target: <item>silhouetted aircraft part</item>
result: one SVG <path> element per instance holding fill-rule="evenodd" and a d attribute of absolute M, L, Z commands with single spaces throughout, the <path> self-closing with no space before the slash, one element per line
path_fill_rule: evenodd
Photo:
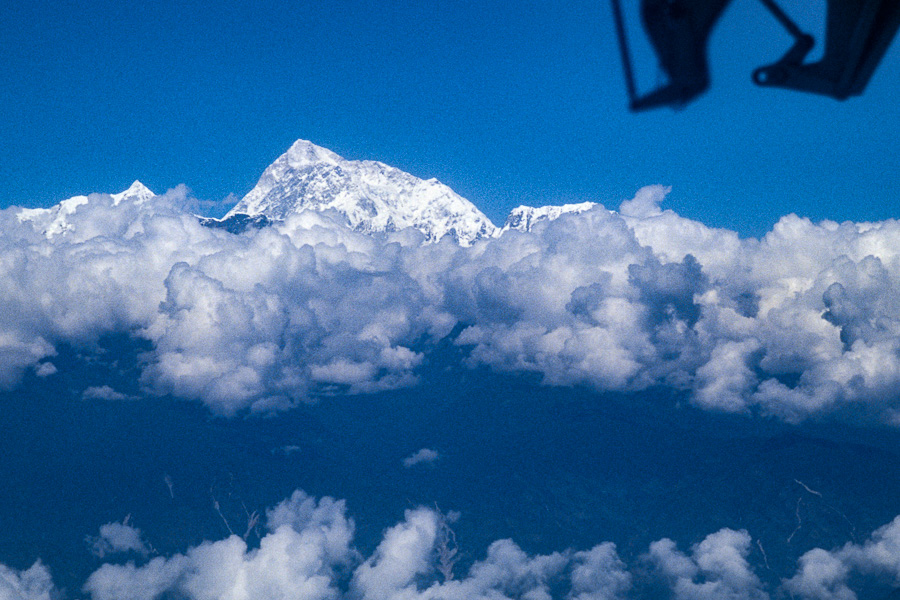
<path fill-rule="evenodd" d="M 777 63 L 754 70 L 753 81 L 762 86 L 784 88 L 821 94 L 842 100 L 854 95 L 861 95 L 900 27 L 900 2 L 896 0 L 828 0 L 827 11 L 825 51 L 821 60 L 815 63 L 803 64 L 806 53 L 796 49 L 802 44 L 799 39 L 793 48 Z M 771 9 L 772 0 L 762 0 Z"/>
<path fill-rule="evenodd" d="M 756 69 L 752 75 L 754 82 L 758 85 L 774 86 L 789 79 L 791 69 L 802 64 L 805 59 L 815 44 L 814 39 L 811 35 L 803 32 L 781 9 L 773 0 L 760 0 L 764 5 L 795 40 L 794 44 L 780 60 L 774 64 Z"/>
<path fill-rule="evenodd" d="M 627 91 L 629 99 L 629 105 L 633 107 L 636 97 L 636 87 L 625 30 L 624 20 L 619 0 L 612 0 L 613 15 L 616 28 L 619 45 L 620 55 L 622 61 Z"/>
<path fill-rule="evenodd" d="M 627 48 L 627 37 L 618 0 L 613 0 L 613 9 L 629 94 L 630 108 L 635 111 L 644 110 L 661 106 L 683 106 L 705 91 L 709 86 L 709 72 L 707 56 L 708 39 L 713 27 L 730 0 L 641 0 L 641 20 L 668 80 L 667 84 L 643 96 L 638 96 L 634 86 L 633 70 Z"/>
<path fill-rule="evenodd" d="M 760 0 L 794 39 L 794 44 L 778 62 L 756 69 L 753 73 L 753 81 L 760 86 L 777 87 L 820 94 L 842 99 L 862 93 L 900 27 L 900 0 L 827 0 L 826 43 L 822 59 L 815 63 L 803 64 L 814 44 L 813 36 L 803 32 L 773 0 Z M 641 21 L 668 81 L 664 86 L 641 96 L 637 91 L 620 0 L 611 0 L 628 95 L 630 110 L 637 111 L 663 106 L 682 107 L 704 92 L 710 84 L 707 50 L 710 33 L 731 0 L 641 0 Z"/>

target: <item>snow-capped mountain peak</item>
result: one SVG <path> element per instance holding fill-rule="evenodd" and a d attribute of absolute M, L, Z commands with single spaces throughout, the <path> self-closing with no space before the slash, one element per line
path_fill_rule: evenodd
<path fill-rule="evenodd" d="M 147 201 L 155 196 L 153 192 L 139 181 L 135 180 L 130 187 L 124 191 L 116 194 L 111 195 L 116 206 L 124 200 L 130 200 L 139 204 Z"/>
<path fill-rule="evenodd" d="M 292 168 L 300 168 L 307 165 L 316 164 L 326 164 L 337 165 L 343 160 L 340 156 L 330 150 L 316 145 L 309 141 L 300 139 L 295 142 L 279 160 L 283 159 L 289 163 Z"/>
<path fill-rule="evenodd" d="M 344 216 L 351 227 L 362 232 L 388 232 L 410 227 L 418 229 L 424 233 L 427 241 L 436 241 L 449 234 L 462 245 L 468 245 L 479 239 L 495 235 L 496 227 L 474 205 L 435 179 L 423 180 L 381 162 L 347 160 L 330 151 L 304 140 L 298 140 L 264 172 L 256 186 L 226 215 L 226 219 L 242 214 L 253 217 L 262 215 L 272 220 L 283 220 L 289 216 L 306 210 L 335 211 Z"/>

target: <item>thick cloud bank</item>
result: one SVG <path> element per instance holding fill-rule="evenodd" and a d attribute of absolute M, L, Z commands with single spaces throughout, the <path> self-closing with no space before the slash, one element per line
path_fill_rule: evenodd
<path fill-rule="evenodd" d="M 801 557 L 795 576 L 772 583 L 764 583 L 748 560 L 753 540 L 748 532 L 724 528 L 710 535 L 684 552 L 670 539 L 657 540 L 629 566 L 621 559 L 614 544 L 606 542 L 584 551 L 565 550 L 544 555 L 530 555 L 510 539 L 494 541 L 464 572 L 457 564 L 455 538 L 445 515 L 427 508 L 408 509 L 402 521 L 387 529 L 373 554 L 364 557 L 354 548 L 354 522 L 347 514 L 345 502 L 326 497 L 318 500 L 298 491 L 266 513 L 266 531 L 255 547 L 236 535 L 215 542 L 207 541 L 176 555 L 105 563 L 90 576 L 82 589 L 93 600 L 150 600 L 173 597 L 195 600 L 231 599 L 374 600 L 621 600 L 651 596 L 679 600 L 766 600 L 785 596 L 808 600 L 856 600 L 849 578 L 879 582 L 882 592 L 900 583 L 900 518 L 874 532 L 868 540 L 831 551 L 816 548 Z M 39 562 L 21 572 L 0 565 L 0 600 L 48 599 L 56 596 L 50 572 Z"/>
<path fill-rule="evenodd" d="M 374 235 L 357 234 L 327 213 L 304 212 L 275 225 L 237 235 L 200 225 L 183 190 L 140 200 L 99 195 L 43 212 L 7 209 L 0 216 L 0 385 L 15 386 L 26 371 L 53 378 L 55 351 L 64 343 L 89 354 L 103 336 L 123 333 L 150 343 L 150 351 L 142 357 L 142 391 L 201 400 L 218 414 L 278 410 L 307 399 L 333 393 L 359 393 L 415 385 L 436 343 L 452 333 L 469 366 L 484 366 L 501 372 L 538 374 L 549 385 L 587 385 L 602 390 L 636 391 L 660 385 L 688 392 L 694 404 L 716 410 L 770 414 L 791 420 L 852 409 L 900 424 L 900 222 L 838 224 L 785 216 L 764 239 L 741 239 L 734 232 L 710 228 L 659 208 L 667 190 L 657 186 L 643 189 L 615 213 L 600 206 L 536 223 L 530 232 L 511 230 L 464 248 L 448 240 L 428 245 L 416 230 Z M 127 391 L 99 387 L 84 391 L 84 397 L 113 400 Z"/>

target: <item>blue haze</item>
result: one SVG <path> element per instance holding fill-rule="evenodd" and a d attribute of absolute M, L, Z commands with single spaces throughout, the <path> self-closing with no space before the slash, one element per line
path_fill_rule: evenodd
<path fill-rule="evenodd" d="M 220 419 L 193 402 L 148 398 L 109 402 L 80 400 L 80 389 L 104 383 L 134 393 L 141 346 L 122 338 L 100 342 L 110 354 L 87 370 L 80 354 L 63 346 L 58 358 L 59 374 L 45 381 L 30 377 L 19 391 L 0 396 L 0 510 L 4 524 L 0 553 L 5 564 L 23 570 L 40 555 L 70 597 L 102 560 L 91 555 L 87 538 L 102 524 L 129 516 L 158 552 L 166 556 L 203 541 L 243 532 L 249 512 L 273 505 L 299 487 L 316 496 L 345 497 L 358 525 L 357 545 L 367 555 L 405 510 L 422 504 L 462 513 L 455 528 L 464 567 L 479 559 L 492 541 L 510 536 L 527 551 L 547 553 L 565 548 L 586 549 L 601 541 L 615 541 L 624 560 L 632 563 L 652 541 L 666 535 L 686 548 L 720 527 L 747 528 L 767 553 L 754 546 L 749 559 L 762 579 L 774 585 L 793 574 L 798 556 L 813 547 L 832 547 L 860 537 L 896 516 L 900 482 L 900 433 L 892 429 L 811 423 L 801 426 L 710 413 L 683 406 L 680 395 L 661 390 L 629 395 L 537 386 L 531 378 L 495 375 L 462 367 L 450 346 L 435 354 L 419 388 L 364 396 L 331 397 L 271 419 Z M 434 463 L 404 469 L 401 459 L 423 446 L 439 449 L 440 458 Z M 637 579 L 636 597 L 657 597 Z M 213 506 L 218 501 L 226 524 Z"/>

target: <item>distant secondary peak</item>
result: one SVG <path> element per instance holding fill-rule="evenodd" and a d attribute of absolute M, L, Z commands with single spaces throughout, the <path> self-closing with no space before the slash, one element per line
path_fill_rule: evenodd
<path fill-rule="evenodd" d="M 598 204 L 590 202 L 585 203 L 546 206 L 538 207 L 520 206 L 512 210 L 507 219 L 502 231 L 514 230 L 523 231 L 531 231 L 535 224 L 545 221 L 552 221 L 566 214 L 576 214 L 593 209 Z"/>
<path fill-rule="evenodd" d="M 135 180 L 128 189 L 119 193 L 111 195 L 116 205 L 117 205 L 123 200 L 128 199 L 140 203 L 152 198 L 156 195 L 148 188 L 139 181 Z"/>
<path fill-rule="evenodd" d="M 154 193 L 141 182 L 139 180 L 135 180 L 126 191 L 124 192 L 128 194 L 132 194 L 147 193 L 152 194 Z"/>
<path fill-rule="evenodd" d="M 80 195 L 62 201 L 55 206 L 48 208 L 20 209 L 17 215 L 19 222 L 32 222 L 46 237 L 51 238 L 56 235 L 73 230 L 72 216 L 83 206 L 89 205 L 92 201 L 92 197 Z M 109 195 L 112 199 L 113 205 L 117 206 L 124 202 L 139 205 L 153 198 L 155 194 L 140 182 L 136 180 L 129 188 L 122 192 Z"/>

